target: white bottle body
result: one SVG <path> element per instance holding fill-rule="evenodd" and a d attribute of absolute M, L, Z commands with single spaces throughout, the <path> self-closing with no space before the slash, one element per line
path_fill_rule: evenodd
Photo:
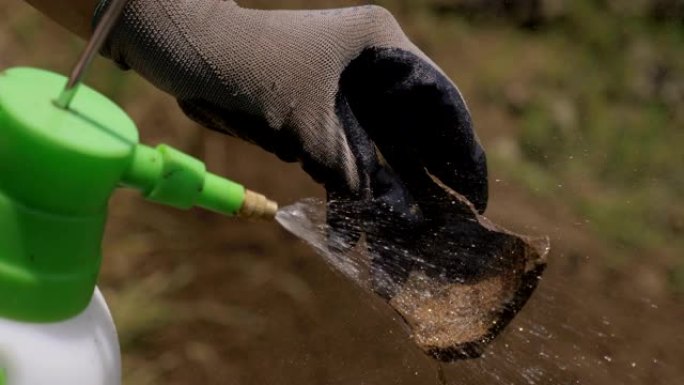
<path fill-rule="evenodd" d="M 96 288 L 89 306 L 80 314 L 68 320 L 55 323 L 25 323 L 0 318 L 0 369 L 4 370 L 6 378 L 6 385 L 121 385 L 121 371 L 120 350 L 116 330 L 110 312 L 100 291 Z"/>

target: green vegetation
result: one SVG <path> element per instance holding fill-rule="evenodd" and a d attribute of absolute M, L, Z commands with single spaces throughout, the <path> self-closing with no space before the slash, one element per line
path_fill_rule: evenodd
<path fill-rule="evenodd" d="M 513 23 L 509 25 L 508 38 L 514 46 L 524 39 L 528 44 L 544 47 L 535 52 L 539 70 L 531 81 L 526 83 L 527 94 L 521 101 L 503 97 L 493 101 L 509 108 L 519 129 L 517 143 L 521 154 L 516 164 L 506 166 L 523 182 L 539 194 L 560 195 L 583 217 L 589 220 L 597 233 L 626 248 L 625 256 L 640 251 L 651 251 L 664 245 L 681 257 L 684 253 L 684 212 L 680 205 L 684 192 L 684 114 L 681 108 L 684 104 L 684 23 L 673 13 L 674 19 L 663 18 L 647 7 L 628 9 L 611 8 L 608 2 L 582 0 L 564 3 L 564 8 L 553 18 L 542 20 L 532 29 Z M 505 63 L 509 73 L 518 70 L 515 63 Z"/>
<path fill-rule="evenodd" d="M 567 21 L 529 36 L 533 39 L 547 40 L 570 65 L 559 75 L 540 80 L 535 87 L 537 96 L 521 107 L 519 118 L 522 129 L 519 138 L 520 147 L 524 156 L 522 162 L 529 162 L 546 172 L 548 178 L 568 188 L 561 191 L 567 200 L 584 216 L 590 220 L 597 232 L 622 245 L 644 249 L 655 248 L 664 244 L 675 244 L 680 256 L 684 254 L 683 232 L 684 212 L 678 203 L 684 195 L 684 173 L 681 168 L 684 163 L 684 116 L 681 111 L 684 95 L 684 29 L 680 22 L 663 22 L 644 16 L 628 15 L 612 12 L 589 1 L 573 2 Z"/>

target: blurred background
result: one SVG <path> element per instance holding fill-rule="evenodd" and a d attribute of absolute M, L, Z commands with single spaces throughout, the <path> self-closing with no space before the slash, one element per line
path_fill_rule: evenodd
<path fill-rule="evenodd" d="M 489 156 L 491 196 L 487 217 L 517 232 L 552 237 L 549 270 L 528 305 L 482 359 L 440 367 L 411 345 L 406 331 L 385 306 L 329 268 L 315 253 L 273 223 L 244 223 L 200 211 L 181 212 L 147 203 L 134 193 L 118 192 L 111 202 L 100 284 L 108 297 L 122 340 L 125 385 L 190 384 L 684 384 L 684 170 L 684 0 L 388 0 L 375 2 L 392 10 L 413 40 L 445 70 L 460 87 L 471 108 L 476 127 Z M 206 160 L 210 168 L 286 204 L 310 196 L 322 197 L 324 192 L 295 165 L 284 164 L 258 148 L 198 127 L 182 115 L 173 99 L 151 87 L 134 73 L 123 73 L 101 58 L 94 65 L 88 83 L 116 100 L 137 121 L 144 143 L 166 142 Z M 67 73 L 84 44 L 19 0 L 0 0 L 0 69 L 25 64 Z M 349 0 L 242 0 L 240 5 L 264 8 L 318 8 L 368 3 Z"/>

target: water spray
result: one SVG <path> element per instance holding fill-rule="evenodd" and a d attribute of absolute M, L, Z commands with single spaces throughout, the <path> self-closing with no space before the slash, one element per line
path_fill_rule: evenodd
<path fill-rule="evenodd" d="M 153 148 L 140 143 L 136 126 L 126 113 L 106 97 L 81 83 L 86 71 L 124 7 L 126 0 L 116 0 L 111 3 L 69 78 L 44 70 L 32 68 L 11 68 L 0 73 L 0 385 L 70 384 L 116 385 L 120 383 L 120 353 L 114 325 L 105 302 L 96 285 L 101 263 L 101 243 L 107 215 L 107 203 L 116 188 L 135 188 L 148 200 L 182 209 L 201 207 L 221 214 L 249 218 L 274 219 L 278 205 L 263 195 L 246 189 L 241 185 L 207 171 L 203 162 L 165 144 Z"/>

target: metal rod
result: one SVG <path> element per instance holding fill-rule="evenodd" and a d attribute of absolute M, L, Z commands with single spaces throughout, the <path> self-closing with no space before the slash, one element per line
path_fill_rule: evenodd
<path fill-rule="evenodd" d="M 72 70 L 65 87 L 55 101 L 56 105 L 61 108 L 68 109 L 88 68 L 105 41 L 122 12 L 128 0 L 112 0 L 107 10 L 98 23 L 96 28 L 79 59 Z"/>

